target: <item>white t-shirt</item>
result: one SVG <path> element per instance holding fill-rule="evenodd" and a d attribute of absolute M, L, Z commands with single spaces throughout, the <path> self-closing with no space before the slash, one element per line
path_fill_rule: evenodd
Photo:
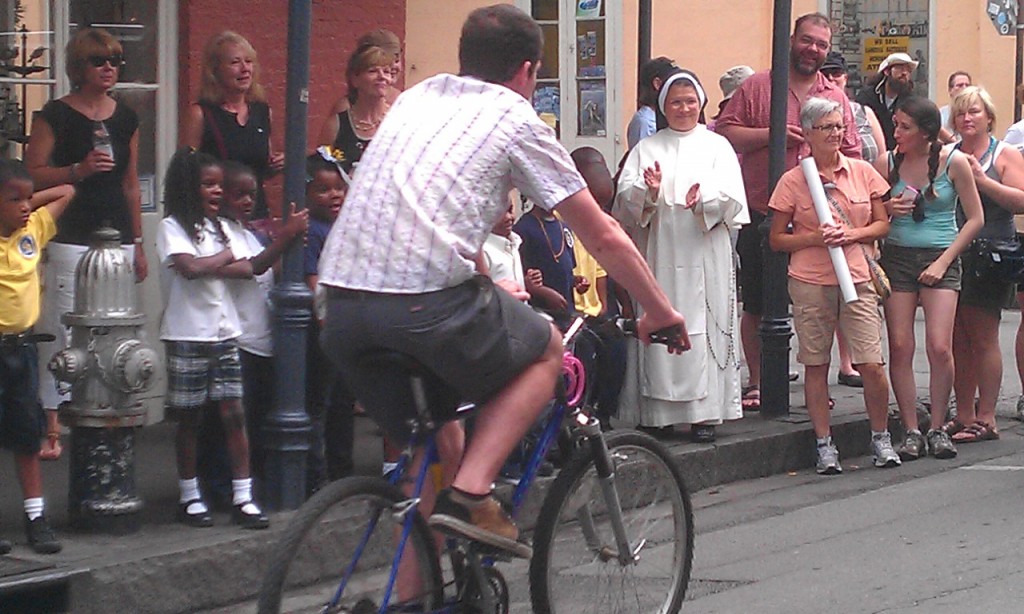
<path fill-rule="evenodd" d="M 1024 120 L 1012 124 L 1007 131 L 1005 138 L 1003 140 L 1006 144 L 1011 145 L 1024 153 Z"/>
<path fill-rule="evenodd" d="M 237 311 L 223 279 L 207 276 L 190 280 L 174 271 L 172 255 L 187 254 L 197 258 L 214 255 L 223 250 L 225 246 L 215 229 L 211 220 L 205 220 L 197 238 L 190 236 L 173 217 L 166 217 L 159 223 L 157 237 L 157 250 L 160 266 L 160 277 L 164 306 L 160 330 L 160 339 L 166 341 L 183 341 L 216 342 L 237 338 L 242 332 Z"/>
<path fill-rule="evenodd" d="M 456 286 L 475 275 L 473 258 L 508 205 L 507 193 L 514 187 L 547 211 L 586 186 L 565 149 L 558 142 L 554 131 L 540 119 L 528 100 L 509 88 L 468 77 L 443 74 L 427 79 L 400 95 L 366 149 L 342 210 L 326 241 L 319 264 L 319 280 L 323 285 L 377 292 L 404 294 L 423 293 Z"/>
<path fill-rule="evenodd" d="M 508 238 L 493 233 L 488 236 L 483 246 L 483 253 L 490 272 L 490 278 L 495 281 L 510 279 L 516 282 L 521 287 L 525 287 L 525 281 L 523 268 L 518 250 L 522 243 L 522 239 L 516 232 L 511 232 Z"/>
<path fill-rule="evenodd" d="M 259 356 L 268 357 L 273 355 L 270 294 L 274 281 L 273 269 L 268 270 L 250 279 L 227 279 L 226 282 L 238 312 L 241 328 L 241 333 L 236 342 L 239 349 Z M 263 251 L 264 247 L 253 233 L 237 221 L 222 218 L 222 224 L 230 240 L 232 251 L 236 258 L 243 259 L 255 257 Z"/>

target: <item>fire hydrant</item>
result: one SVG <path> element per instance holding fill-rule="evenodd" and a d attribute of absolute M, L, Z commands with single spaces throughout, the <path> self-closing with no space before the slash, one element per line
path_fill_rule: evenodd
<path fill-rule="evenodd" d="M 89 250 L 83 256 L 76 268 L 74 310 L 62 315 L 62 323 L 72 329 L 70 346 L 56 353 L 47 366 L 56 379 L 70 388 L 70 400 L 62 403 L 59 410 L 63 423 L 71 427 L 69 470 L 69 513 L 71 524 L 76 529 L 115 534 L 131 533 L 138 529 L 143 501 L 136 495 L 134 438 L 136 429 L 144 424 L 147 413 L 139 395 L 151 387 L 159 370 L 159 357 L 153 349 L 139 339 L 146 317 L 138 310 L 133 265 L 121 247 L 119 231 L 102 227 L 93 233 Z"/>

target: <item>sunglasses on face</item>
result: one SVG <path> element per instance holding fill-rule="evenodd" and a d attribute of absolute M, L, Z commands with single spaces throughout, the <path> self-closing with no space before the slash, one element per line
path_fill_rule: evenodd
<path fill-rule="evenodd" d="M 87 60 L 90 65 L 97 68 L 103 67 L 105 64 L 109 63 L 114 68 L 119 68 L 125 64 L 123 56 L 118 54 L 107 56 L 89 56 Z"/>

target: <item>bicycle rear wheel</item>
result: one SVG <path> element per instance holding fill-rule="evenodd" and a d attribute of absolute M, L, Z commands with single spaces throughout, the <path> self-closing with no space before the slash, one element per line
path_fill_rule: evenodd
<path fill-rule="evenodd" d="M 298 510 L 272 553 L 272 559 L 260 590 L 258 613 L 265 614 L 284 612 L 378 612 L 385 601 L 385 590 L 402 531 L 402 505 L 408 498 L 397 488 L 375 478 L 349 478 L 332 483 L 321 490 Z M 404 551 L 398 583 L 387 603 L 389 612 L 421 611 L 438 607 L 443 595 L 442 578 L 432 533 L 419 513 L 409 511 L 415 515 Z"/>
<path fill-rule="evenodd" d="M 607 502 L 602 492 L 592 456 L 584 450 L 559 474 L 543 504 L 534 537 L 534 554 L 530 566 L 531 600 L 534 612 L 541 614 L 623 613 L 668 614 L 680 611 L 690 575 L 693 552 L 693 517 L 690 499 L 681 474 L 667 450 L 651 437 L 640 432 L 610 433 L 606 441 L 614 467 L 614 483 L 618 493 L 624 526 L 634 555 L 632 563 L 622 564 L 615 554 L 617 549 Z"/>

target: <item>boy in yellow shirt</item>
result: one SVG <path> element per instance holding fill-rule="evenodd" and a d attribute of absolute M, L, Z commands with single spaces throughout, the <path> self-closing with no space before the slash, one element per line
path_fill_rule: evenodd
<path fill-rule="evenodd" d="M 75 192 L 68 184 L 33 193 L 33 180 L 21 162 L 0 159 L 0 446 L 10 448 L 14 453 L 17 475 L 24 495 L 25 529 L 29 545 L 38 553 L 47 554 L 60 552 L 61 546 L 44 515 L 39 454 L 45 419 L 38 395 L 38 357 L 32 329 L 40 314 L 40 289 L 38 267 L 42 248 L 56 233 L 55 220 L 62 214 Z M 7 540 L 0 540 L 0 553 L 10 552 L 12 545 Z"/>

